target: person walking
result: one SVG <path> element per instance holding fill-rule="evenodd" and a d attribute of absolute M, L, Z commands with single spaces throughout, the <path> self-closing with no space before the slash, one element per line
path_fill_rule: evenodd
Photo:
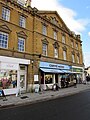
<path fill-rule="evenodd" d="M 74 83 L 74 87 L 77 88 L 77 85 L 76 87 L 77 83 L 77 79 L 75 77 L 73 81 Z"/>
<path fill-rule="evenodd" d="M 6 99 L 7 101 L 6 96 L 3 90 L 1 88 L 0 92 L 2 97 L 3 97 L 3 101 L 6 101 Z"/>

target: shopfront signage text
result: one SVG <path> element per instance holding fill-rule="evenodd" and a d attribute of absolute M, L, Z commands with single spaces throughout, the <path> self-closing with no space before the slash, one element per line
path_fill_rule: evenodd
<path fill-rule="evenodd" d="M 57 65 L 51 64 L 49 64 L 50 67 L 61 68 L 65 69 L 64 68 L 64 66 Z"/>
<path fill-rule="evenodd" d="M 46 62 L 40 62 L 40 67 L 46 68 L 50 68 L 54 69 L 52 68 L 57 69 L 70 69 L 70 66 L 61 64 L 58 64 Z"/>
<path fill-rule="evenodd" d="M 18 70 L 18 64 L 7 63 L 1 62 L 1 69 L 5 69 L 12 70 Z"/>

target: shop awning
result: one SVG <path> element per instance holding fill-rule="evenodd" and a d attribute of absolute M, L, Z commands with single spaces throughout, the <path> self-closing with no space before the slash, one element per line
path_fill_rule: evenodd
<path fill-rule="evenodd" d="M 62 70 L 54 69 L 42 68 L 39 69 L 42 71 L 48 73 L 64 73 Z"/>
<path fill-rule="evenodd" d="M 62 70 L 62 72 L 67 73 L 73 73 L 71 71 L 67 70 Z"/>

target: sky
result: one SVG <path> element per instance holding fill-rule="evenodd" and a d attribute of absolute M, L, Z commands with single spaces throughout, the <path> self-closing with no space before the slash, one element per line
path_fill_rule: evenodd
<path fill-rule="evenodd" d="M 90 9 L 90 0 L 31 0 L 31 7 L 35 7 L 39 10 L 53 10 L 58 12 L 58 13 L 65 23 L 70 30 L 75 32 L 76 34 L 80 34 L 81 36 L 82 44 L 83 56 L 85 67 L 86 67 L 90 66 L 90 11 L 89 13 Z"/>

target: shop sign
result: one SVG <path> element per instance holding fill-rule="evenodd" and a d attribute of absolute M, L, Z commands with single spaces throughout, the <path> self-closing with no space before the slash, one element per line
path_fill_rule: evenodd
<path fill-rule="evenodd" d="M 70 69 L 71 67 L 67 65 L 59 64 L 52 63 L 46 62 L 40 62 L 40 67 L 48 68 L 61 69 Z"/>
<path fill-rule="evenodd" d="M 7 63 L 1 62 L 1 69 L 5 69 L 12 70 L 18 70 L 18 66 L 20 65 L 17 64 Z"/>
<path fill-rule="evenodd" d="M 83 72 L 83 69 L 79 68 L 72 68 L 73 72 Z"/>

